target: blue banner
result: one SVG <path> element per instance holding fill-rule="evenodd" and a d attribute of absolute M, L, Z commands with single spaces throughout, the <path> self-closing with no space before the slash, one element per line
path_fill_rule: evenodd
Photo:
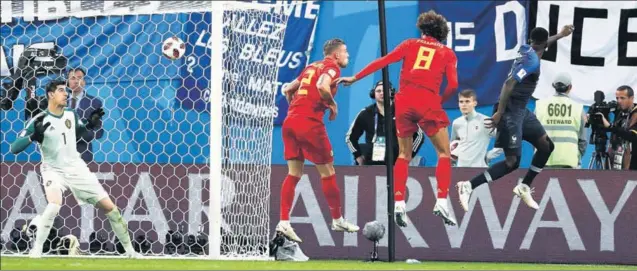
<path fill-rule="evenodd" d="M 11 82 L 16 70 L 19 56 L 30 47 L 56 47 L 61 55 L 68 59 L 67 68 L 81 67 L 87 70 L 85 96 L 96 103 L 79 103 L 78 108 L 84 110 L 101 103 L 107 113 L 104 117 L 103 137 L 93 139 L 91 148 L 96 162 L 207 163 L 210 157 L 209 142 L 209 125 L 210 47 L 210 34 L 211 12 L 192 12 L 190 13 L 119 16 L 80 17 L 41 20 L 31 17 L 3 18 L 0 30 L 2 41 L 0 78 L 5 82 Z M 230 101 L 223 104 L 236 112 L 257 116 L 269 115 L 281 124 L 287 111 L 287 103 L 280 93 L 282 84 L 293 80 L 307 62 L 306 52 L 310 45 L 320 6 L 318 2 L 304 2 L 294 6 L 282 5 L 283 14 L 290 16 L 286 24 L 282 24 L 281 17 L 273 18 L 267 12 L 249 11 L 227 11 L 223 22 L 232 33 L 226 32 L 226 53 L 224 81 L 234 81 L 237 85 Z M 19 155 L 9 154 L 9 145 L 24 126 L 24 93 L 14 102 L 11 110 L 0 110 L 2 138 L 0 161 L 23 160 L 37 161 L 41 158 L 33 146 Z M 172 61 L 161 54 L 163 41 L 174 36 L 186 42 L 186 50 L 183 57 Z M 259 75 L 272 72 L 272 67 L 279 67 L 278 82 L 266 82 Z M 50 78 L 39 78 L 35 94 L 44 96 L 44 87 Z M 264 106 L 260 95 L 268 95 L 277 101 L 275 106 Z M 285 29 L 285 40 L 261 41 L 280 36 Z M 273 48 L 276 43 L 283 44 L 283 49 Z M 260 98 L 251 101 L 243 97 Z M 266 127 L 262 120 L 257 125 Z M 241 125 L 252 125 L 253 120 Z M 231 130 L 229 138 L 237 131 Z"/>
<path fill-rule="evenodd" d="M 286 22 L 279 16 L 268 13 L 255 11 L 238 11 L 226 12 L 224 19 L 224 83 L 227 90 L 224 104 L 230 111 L 250 117 L 274 117 L 274 125 L 281 125 L 286 116 L 288 104 L 281 92 L 283 85 L 295 79 L 306 65 L 320 6 L 320 1 L 299 2 L 293 1 L 290 6 L 283 4 L 283 14 L 290 18 Z M 206 48 L 209 44 L 210 39 L 214 39 L 206 28 L 209 24 L 186 25 L 182 33 L 187 33 L 183 38 L 188 43 L 185 61 L 181 73 L 184 83 L 177 91 L 177 101 L 182 108 L 203 111 L 207 109 L 207 99 L 209 94 L 210 74 L 210 48 Z M 264 96 L 275 95 L 276 107 L 272 108 L 263 104 Z M 274 81 L 267 76 L 274 73 L 273 69 L 278 69 L 278 75 Z M 203 19 L 209 21 L 211 16 L 207 15 Z M 283 42 L 280 35 L 285 32 Z M 278 48 L 282 42 L 282 49 Z"/>
<path fill-rule="evenodd" d="M 419 12 L 433 10 L 446 17 L 449 23 L 450 29 L 446 44 L 456 52 L 458 63 L 459 91 L 466 89 L 472 89 L 476 91 L 479 105 L 493 104 L 497 102 L 503 84 L 509 72 L 512 62 L 516 58 L 518 47 L 525 43 L 527 33 L 527 19 L 529 12 L 529 1 L 520 0 L 518 1 L 419 1 Z M 457 94 L 444 105 L 448 108 L 458 108 Z"/>

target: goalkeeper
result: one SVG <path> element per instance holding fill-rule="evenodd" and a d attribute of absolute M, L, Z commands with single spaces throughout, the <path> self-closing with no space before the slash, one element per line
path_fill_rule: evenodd
<path fill-rule="evenodd" d="M 77 151 L 76 140 L 84 132 L 98 128 L 101 124 L 101 117 L 105 114 L 100 107 L 91 113 L 85 125 L 78 117 L 73 110 L 66 108 L 68 95 L 65 81 L 53 80 L 46 87 L 46 93 L 48 101 L 48 109 L 38 114 L 28 122 L 25 129 L 11 145 L 10 149 L 13 154 L 18 154 L 27 148 L 32 142 L 36 142 L 41 152 L 42 160 L 40 168 L 48 204 L 41 216 L 41 220 L 38 224 L 35 244 L 30 253 L 31 258 L 38 258 L 42 256 L 43 245 L 51 229 L 52 224 L 60 209 L 64 192 L 69 188 L 79 204 L 90 204 L 104 210 L 114 232 L 125 248 L 127 257 L 136 257 L 140 255 L 134 251 L 129 235 L 127 224 L 123 219 L 118 209 L 98 181 L 97 177 L 90 170 Z"/>

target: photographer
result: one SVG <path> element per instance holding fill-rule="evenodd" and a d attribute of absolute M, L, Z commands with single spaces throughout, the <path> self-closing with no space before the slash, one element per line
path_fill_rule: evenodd
<path fill-rule="evenodd" d="M 366 107 L 359 112 L 346 135 L 346 143 L 353 155 L 357 165 L 385 165 L 387 158 L 385 150 L 385 132 L 384 119 L 385 113 L 383 101 L 384 97 L 383 90 L 383 84 L 382 80 L 375 84 L 374 88 L 371 89 L 369 93 L 370 98 L 374 99 L 376 102 Z M 416 154 L 424 142 L 424 133 L 420 128 L 414 135 L 414 140 L 413 155 Z M 399 151 L 397 141 L 394 141 L 394 152 L 393 157 L 394 161 L 397 159 Z M 361 147 L 358 142 L 363 133 L 365 133 L 365 148 Z M 390 82 L 391 99 L 395 91 Z M 395 123 L 393 133 L 396 134 Z M 393 104 L 391 110 L 395 110 Z"/>
<path fill-rule="evenodd" d="M 606 131 L 612 132 L 611 141 L 613 148 L 612 161 L 614 169 L 637 170 L 637 104 L 634 103 L 634 90 L 629 86 L 625 85 L 619 87 L 616 92 L 617 106 L 618 112 L 615 113 L 615 121 L 611 125 L 602 112 L 595 113 L 601 117 L 601 123 L 597 122 L 591 124 L 598 126 L 603 125 Z"/>

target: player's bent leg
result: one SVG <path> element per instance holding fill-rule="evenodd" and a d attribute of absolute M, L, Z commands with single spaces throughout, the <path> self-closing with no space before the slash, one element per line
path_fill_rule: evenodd
<path fill-rule="evenodd" d="M 459 194 L 459 198 L 461 205 L 465 211 L 468 211 L 470 196 L 474 189 L 483 184 L 492 182 L 503 177 L 519 168 L 520 160 L 520 149 L 514 149 L 504 148 L 505 160 L 497 163 L 493 165 L 486 170 L 469 181 L 458 182 L 457 187 Z"/>
<path fill-rule="evenodd" d="M 531 184 L 535 177 L 542 171 L 554 149 L 554 145 L 551 139 L 545 134 L 536 141 L 532 142 L 537 151 L 536 152 L 533 157 L 531 165 L 523 179 L 523 181 L 514 188 L 513 192 L 523 200 L 530 208 L 537 209 L 540 207 L 532 197 L 532 193 Z"/>
<path fill-rule="evenodd" d="M 40 258 L 42 255 L 43 246 L 49 235 L 56 216 L 57 216 L 61 207 L 63 196 L 65 189 L 62 183 L 62 177 L 55 172 L 49 172 L 43 171 L 42 176 L 44 181 L 46 198 L 48 203 L 44 211 L 40 215 L 40 219 L 36 223 L 36 237 L 34 246 L 30 251 L 29 257 L 33 258 Z"/>
<path fill-rule="evenodd" d="M 126 252 L 125 256 L 133 258 L 137 258 L 141 256 L 140 254 L 135 251 L 132 245 L 131 239 L 129 234 L 127 222 L 123 219 L 117 207 L 109 197 L 105 197 L 100 200 L 96 203 L 96 207 L 104 211 L 115 234 L 122 244 Z"/>
<path fill-rule="evenodd" d="M 283 182 L 280 193 L 280 221 L 276 227 L 276 231 L 293 241 L 301 243 L 302 241 L 294 231 L 289 221 L 289 217 L 295 194 L 295 188 L 299 181 L 303 173 L 304 161 L 296 160 L 288 160 L 288 174 Z"/>
<path fill-rule="evenodd" d="M 438 199 L 446 199 L 448 195 L 449 187 L 451 180 L 451 168 L 450 151 L 448 133 L 446 127 L 440 129 L 437 133 L 430 137 L 430 139 L 436 150 L 438 157 L 438 162 L 436 172 L 436 176 L 438 184 L 438 188 L 437 195 Z"/>
<path fill-rule="evenodd" d="M 331 216 L 333 220 L 331 229 L 335 231 L 358 232 L 359 228 L 358 226 L 348 222 L 343 218 L 341 208 L 342 210 L 340 190 L 336 182 L 335 170 L 332 162 L 322 164 L 317 164 L 316 167 L 321 177 L 321 183 L 323 192 L 329 207 Z"/>
<path fill-rule="evenodd" d="M 438 162 L 436 170 L 437 188 L 437 200 L 433 210 L 434 214 L 442 218 L 445 224 L 453 226 L 457 225 L 457 223 L 450 213 L 447 199 L 449 188 L 451 181 L 451 164 L 448 132 L 446 127 L 440 127 L 440 129 L 434 134 L 429 137 L 438 155 Z"/>
<path fill-rule="evenodd" d="M 524 184 L 530 186 L 532 182 L 536 175 L 540 173 L 546 164 L 548 160 L 554 149 L 554 142 L 545 134 L 534 142 L 532 142 L 533 145 L 537 150 L 533 157 L 531 165 L 527 173 L 522 182 Z"/>
<path fill-rule="evenodd" d="M 406 205 L 405 201 L 406 189 L 406 184 L 408 177 L 409 164 L 412 158 L 413 140 L 413 134 L 402 133 L 397 139 L 399 147 L 399 155 L 394 166 L 394 189 L 395 211 L 394 209 L 395 221 L 399 227 L 406 227 L 409 222 L 406 212 Z"/>
<path fill-rule="evenodd" d="M 519 149 L 504 149 L 505 155 L 505 160 L 497 163 L 492 166 L 483 173 L 476 176 L 469 182 L 463 182 L 458 184 L 459 196 L 462 206 L 465 211 L 468 211 L 469 200 L 471 194 L 474 189 L 483 184 L 493 182 L 514 171 L 519 168 L 520 160 Z"/>

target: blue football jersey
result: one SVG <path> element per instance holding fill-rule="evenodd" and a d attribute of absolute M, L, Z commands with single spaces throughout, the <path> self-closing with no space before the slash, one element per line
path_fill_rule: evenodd
<path fill-rule="evenodd" d="M 513 63 L 509 76 L 515 79 L 517 83 L 513 90 L 506 109 L 515 110 L 525 109 L 527 104 L 533 93 L 539 79 L 540 69 L 540 58 L 531 46 L 526 44 L 521 46 L 518 52 L 518 56 Z"/>

